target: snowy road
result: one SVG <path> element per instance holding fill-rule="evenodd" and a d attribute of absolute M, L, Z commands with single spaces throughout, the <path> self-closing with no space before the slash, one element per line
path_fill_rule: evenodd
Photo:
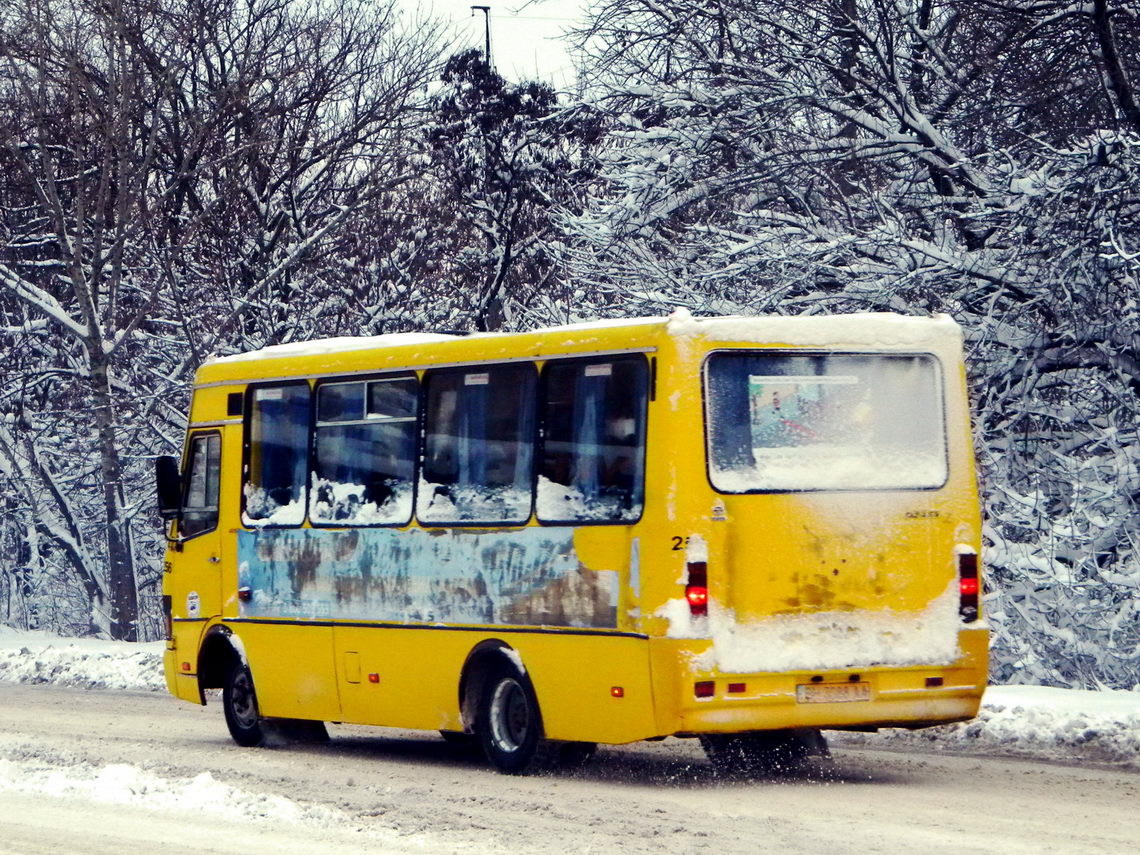
<path fill-rule="evenodd" d="M 671 853 L 844 852 L 1135 853 L 1140 843 L 1134 809 L 1140 802 L 1140 775 L 1130 771 L 1089 769 L 1013 760 L 837 747 L 833 759 L 790 777 L 732 783 L 714 778 L 694 742 L 677 740 L 600 751 L 593 763 L 574 774 L 531 778 L 507 778 L 458 753 L 430 734 L 331 726 L 332 744 L 242 750 L 229 741 L 217 702 L 201 709 L 159 694 L 0 683 L 0 853 L 249 852 Z"/>

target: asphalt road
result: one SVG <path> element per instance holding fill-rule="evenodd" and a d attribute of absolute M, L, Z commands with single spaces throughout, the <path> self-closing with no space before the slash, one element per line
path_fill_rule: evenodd
<path fill-rule="evenodd" d="M 813 762 L 794 774 L 751 780 L 718 779 L 692 739 L 601 749 L 590 765 L 571 773 L 525 778 L 502 776 L 431 734 L 330 725 L 331 743 L 240 749 L 229 740 L 218 702 L 201 709 L 160 694 L 73 689 L 0 683 L 0 853 L 277 853 L 404 852 L 507 853 L 812 853 L 1135 853 L 1140 851 L 1140 775 L 1127 771 L 1076 767 L 981 756 L 941 755 L 833 746 L 833 759 Z M 134 784 L 125 802 L 49 784 L 95 774 L 113 763 L 143 771 L 152 784 Z M 253 806 L 235 818 L 177 788 L 204 772 Z M 258 800 L 278 806 L 287 798 L 295 817 L 276 809 L 259 816 Z"/>

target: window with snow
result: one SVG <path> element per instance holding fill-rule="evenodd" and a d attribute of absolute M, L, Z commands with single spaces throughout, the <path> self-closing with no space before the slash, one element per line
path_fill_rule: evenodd
<path fill-rule="evenodd" d="M 324 383 L 318 386 L 312 479 L 309 500 L 309 516 L 312 523 L 337 525 L 406 524 L 410 520 L 412 512 L 418 385 L 414 375 L 365 381 Z"/>
<path fill-rule="evenodd" d="M 525 523 L 531 515 L 536 371 L 532 363 L 513 364 L 429 371 L 426 375 L 426 406 L 423 462 L 416 509 L 418 520 L 430 524 L 481 523 Z"/>
<path fill-rule="evenodd" d="M 548 363 L 544 372 L 543 418 L 544 428 L 537 492 L 537 515 L 542 522 L 632 522 L 640 518 L 643 502 L 645 426 L 648 391 L 648 365 L 643 355 L 599 360 L 561 360 Z"/>
<path fill-rule="evenodd" d="M 218 519 L 221 438 L 218 433 L 196 434 L 191 437 L 187 459 L 187 469 L 184 479 L 185 487 L 179 525 L 179 535 L 188 538 L 216 529 Z"/>
<path fill-rule="evenodd" d="M 243 490 L 243 523 L 252 526 L 297 526 L 305 519 L 305 495 L 308 466 L 310 390 L 305 381 L 279 385 L 254 387 L 251 392 L 246 442 L 247 475 Z"/>
<path fill-rule="evenodd" d="M 948 475 L 940 367 L 934 356 L 922 354 L 845 354 L 719 351 L 708 358 L 706 370 L 706 400 L 710 479 L 715 488 L 726 493 L 802 490 L 926 489 L 942 486 Z"/>

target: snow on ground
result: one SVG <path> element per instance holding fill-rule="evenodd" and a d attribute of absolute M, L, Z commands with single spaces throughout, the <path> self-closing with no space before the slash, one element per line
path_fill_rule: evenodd
<path fill-rule="evenodd" d="M 87 639 L 66 639 L 39 632 L 24 632 L 0 626 L 0 681 L 27 683 L 52 683 L 82 688 L 159 691 L 166 690 L 162 669 L 163 641 L 138 644 Z"/>
<path fill-rule="evenodd" d="M 1113 764 L 1140 770 L 1140 691 L 1087 691 L 1034 686 L 991 686 L 986 691 L 978 717 L 972 721 L 914 731 L 888 729 L 876 734 L 843 735 L 832 742 L 887 747 L 915 746 L 924 750 L 993 753 L 1073 763 Z"/>
<path fill-rule="evenodd" d="M 888 747 L 914 746 L 936 751 L 992 752 L 1067 762 L 1109 763 L 1140 769 L 1140 691 L 1084 691 L 1031 686 L 992 686 L 987 690 L 980 714 L 974 721 L 916 731 L 888 729 L 876 734 L 837 734 L 830 737 L 836 745 L 861 744 Z M 0 681 L 31 683 L 51 682 L 75 687 L 159 691 L 165 688 L 162 672 L 162 642 L 136 644 L 85 639 L 64 639 L 41 633 L 17 631 L 0 626 Z"/>

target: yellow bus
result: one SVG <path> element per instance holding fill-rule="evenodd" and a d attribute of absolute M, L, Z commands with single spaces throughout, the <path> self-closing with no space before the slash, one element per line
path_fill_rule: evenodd
<path fill-rule="evenodd" d="M 589 323 L 511 334 L 406 334 L 312 341 L 210 360 L 196 374 L 183 461 L 159 461 L 160 506 L 170 525 L 164 580 L 166 685 L 177 698 L 205 704 L 205 689 L 220 689 L 229 730 L 239 744 L 257 745 L 275 723 L 328 721 L 438 731 L 451 740 L 477 742 L 497 769 L 513 774 L 582 761 L 597 745 L 697 736 L 716 767 L 750 770 L 827 750 L 820 729 L 917 728 L 974 717 L 986 682 L 988 634 L 979 606 L 980 519 L 960 329 L 950 318 L 868 314 L 828 317 L 695 318 L 681 310 L 665 318 Z"/>

